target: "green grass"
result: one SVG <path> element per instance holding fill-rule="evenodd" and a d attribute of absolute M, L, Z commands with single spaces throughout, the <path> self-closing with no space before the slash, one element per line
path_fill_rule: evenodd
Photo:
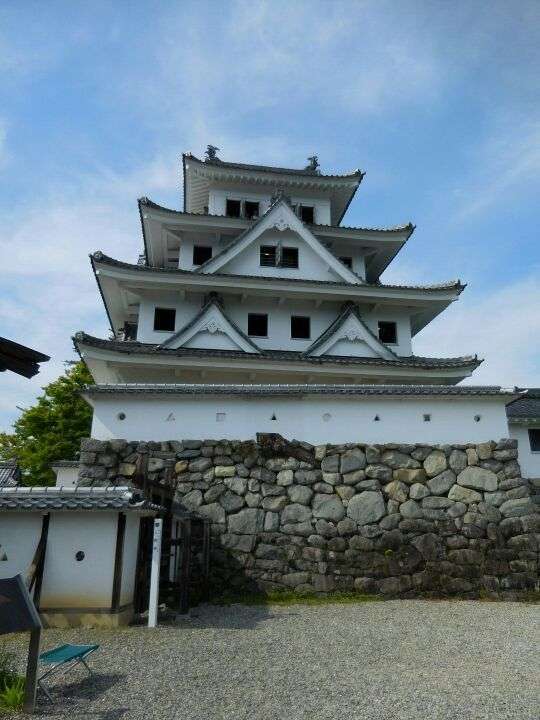
<path fill-rule="evenodd" d="M 0 650 L 0 713 L 10 713 L 22 708 L 24 698 L 25 678 L 18 675 L 14 668 L 14 655 L 4 650 Z"/>
<path fill-rule="evenodd" d="M 356 604 L 383 600 L 382 596 L 348 592 L 336 592 L 325 595 L 301 594 L 291 591 L 284 590 L 282 591 L 270 591 L 265 594 L 251 593 L 226 593 L 212 600 L 212 604 L 221 605 L 241 604 L 246 605 L 309 605 L 313 606 L 333 604 Z"/>

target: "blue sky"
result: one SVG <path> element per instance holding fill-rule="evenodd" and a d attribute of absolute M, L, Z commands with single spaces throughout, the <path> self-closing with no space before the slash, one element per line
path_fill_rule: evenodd
<path fill-rule="evenodd" d="M 97 249 L 126 260 L 135 261 L 142 244 L 136 201 L 142 194 L 170 207 L 181 207 L 180 154 L 188 150 L 201 155 L 208 142 L 220 146 L 222 159 L 301 166 L 309 154 L 318 153 L 323 171 L 343 172 L 359 166 L 368 173 L 344 221 L 348 224 L 383 226 L 413 221 L 418 229 L 382 279 L 389 281 L 435 282 L 458 277 L 469 284 L 461 299 L 416 338 L 415 353 L 427 355 L 478 354 L 487 359 L 473 378 L 480 383 L 540 385 L 540 222 L 540 4 L 536 2 L 386 2 L 382 1 L 326 2 L 256 2 L 37 2 L 8 0 L 0 5 L 0 157 L 2 229 L 0 236 L 0 333 L 53 356 L 31 382 L 7 372 L 0 375 L 0 427 L 5 429 L 47 381 L 61 373 L 63 361 L 74 358 L 70 337 L 79 328 L 106 337 L 106 319 L 90 269 L 87 254 Z"/>

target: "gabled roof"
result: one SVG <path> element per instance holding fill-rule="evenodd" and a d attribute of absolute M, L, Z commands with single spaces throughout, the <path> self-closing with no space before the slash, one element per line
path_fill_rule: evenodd
<path fill-rule="evenodd" d="M 523 393 L 520 397 L 507 405 L 507 416 L 510 423 L 525 423 L 529 422 L 540 423 L 540 388 L 516 388 L 516 391 Z"/>
<path fill-rule="evenodd" d="M 382 358 L 323 355 L 319 356 L 307 355 L 303 352 L 295 351 L 260 349 L 258 353 L 212 349 L 186 348 L 168 349 L 152 343 L 142 343 L 135 341 L 121 341 L 100 339 L 79 331 L 73 338 L 76 350 L 80 353 L 80 347 L 90 347 L 130 355 L 140 355 L 170 357 L 221 358 L 252 360 L 256 362 L 262 359 L 280 362 L 306 363 L 313 365 L 330 364 L 342 366 L 377 365 L 392 367 L 431 369 L 457 369 L 464 368 L 475 369 L 484 361 L 474 356 L 467 356 L 448 358 L 432 358 L 417 356 L 398 356 L 390 360 Z"/>
<path fill-rule="evenodd" d="M 352 341 L 362 340 L 380 357 L 387 360 L 397 360 L 396 354 L 380 341 L 365 324 L 360 315 L 358 307 L 351 303 L 347 303 L 341 313 L 319 337 L 304 351 L 304 355 L 315 355 L 320 356 L 326 354 L 340 338 L 346 338 Z M 340 332 L 345 329 L 344 333 Z"/>
<path fill-rule="evenodd" d="M 259 349 L 256 345 L 225 313 L 219 299 L 215 296 L 210 298 L 197 315 L 181 329 L 159 345 L 159 349 L 171 348 L 178 348 L 185 344 L 197 334 L 202 332 L 211 334 L 220 333 L 225 334 L 230 340 L 232 345 L 246 352 L 260 353 Z"/>
<path fill-rule="evenodd" d="M 284 230 L 289 229 L 297 233 L 308 246 L 346 282 L 355 284 L 362 283 L 361 279 L 334 256 L 315 236 L 312 232 L 296 215 L 286 200 L 280 199 L 273 204 L 252 226 L 242 233 L 230 244 L 216 255 L 201 265 L 195 272 L 205 274 L 218 270 L 244 250 L 264 232 L 270 229 Z"/>
<path fill-rule="evenodd" d="M 50 357 L 42 353 L 7 339 L 0 337 L 0 371 L 10 370 L 27 378 L 31 378 L 39 372 L 39 363 L 48 361 Z"/>
<path fill-rule="evenodd" d="M 19 484 L 21 477 L 21 472 L 16 461 L 0 461 L 0 487 L 11 486 L 15 486 Z"/>

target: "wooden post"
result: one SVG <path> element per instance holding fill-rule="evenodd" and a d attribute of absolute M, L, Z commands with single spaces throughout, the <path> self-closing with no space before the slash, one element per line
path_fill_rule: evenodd
<path fill-rule="evenodd" d="M 35 708 L 37 685 L 37 679 L 38 661 L 40 652 L 41 632 L 41 628 L 37 628 L 30 631 L 30 636 L 27 665 L 25 691 L 24 695 L 23 708 L 24 712 L 29 713 L 33 713 Z"/>
<path fill-rule="evenodd" d="M 123 564 L 124 546 L 126 522 L 126 517 L 125 513 L 118 513 L 117 529 L 114 571 L 112 592 L 111 609 L 113 612 L 117 612 L 120 606 L 121 586 Z"/>
<path fill-rule="evenodd" d="M 50 518 L 50 513 L 48 513 L 43 516 L 42 525 L 42 531 L 39 543 L 41 550 L 36 569 L 35 576 L 35 584 L 33 598 L 35 608 L 39 611 L 40 602 L 43 578 L 47 547 L 48 534 Z"/>
<path fill-rule="evenodd" d="M 152 551 L 151 577 L 150 582 L 150 592 L 148 616 L 148 627 L 156 627 L 158 615 L 159 591 L 159 585 L 161 554 L 162 529 L 163 519 L 155 519 L 154 524 L 154 531 Z"/>
<path fill-rule="evenodd" d="M 182 558 L 180 584 L 180 614 L 187 614 L 189 610 L 190 584 L 191 547 L 191 519 L 187 518 L 182 521 Z"/>

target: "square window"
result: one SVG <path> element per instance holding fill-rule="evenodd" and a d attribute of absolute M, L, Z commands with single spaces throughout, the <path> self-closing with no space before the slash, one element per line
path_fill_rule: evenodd
<path fill-rule="evenodd" d="M 283 247 L 281 254 L 281 267 L 288 268 L 298 268 L 299 264 L 299 253 L 298 248 L 290 247 Z"/>
<path fill-rule="evenodd" d="M 291 316 L 291 338 L 296 339 L 310 339 L 311 336 L 310 331 L 310 318 L 303 316 Z"/>
<path fill-rule="evenodd" d="M 380 321 L 378 324 L 378 328 L 379 340 L 384 343 L 391 344 L 397 344 L 397 326 L 395 322 Z"/>
<path fill-rule="evenodd" d="M 339 256 L 339 260 L 350 269 L 352 269 L 352 257 L 345 256 L 341 256 L 340 258 Z"/>
<path fill-rule="evenodd" d="M 245 201 L 245 217 L 248 219 L 254 219 L 259 217 L 259 202 Z"/>
<path fill-rule="evenodd" d="M 276 246 L 260 246 L 260 267 L 275 267 L 276 263 Z"/>
<path fill-rule="evenodd" d="M 314 207 L 310 206 L 300 206 L 300 217 L 303 222 L 313 224 L 314 222 Z"/>
<path fill-rule="evenodd" d="M 175 329 L 175 321 L 176 309 L 156 307 L 154 311 L 154 331 L 166 331 L 173 332 Z"/>
<path fill-rule="evenodd" d="M 248 335 L 256 337 L 267 337 L 268 333 L 268 314 L 262 314 L 250 313 L 248 316 Z"/>
<path fill-rule="evenodd" d="M 231 217 L 241 217 L 241 201 L 237 200 L 227 199 L 226 202 L 226 216 Z"/>
<path fill-rule="evenodd" d="M 530 450 L 534 452 L 540 452 L 540 428 L 529 428 L 528 431 Z"/>
<path fill-rule="evenodd" d="M 430 422 L 431 420 L 431 414 L 424 414 L 423 417 L 424 422 Z"/>
<path fill-rule="evenodd" d="M 193 248 L 193 265 L 201 265 L 207 261 L 212 257 L 212 246 L 205 246 L 195 245 Z"/>
<path fill-rule="evenodd" d="M 226 413 L 224 412 L 216 412 L 216 422 L 225 422 L 226 418 Z"/>

